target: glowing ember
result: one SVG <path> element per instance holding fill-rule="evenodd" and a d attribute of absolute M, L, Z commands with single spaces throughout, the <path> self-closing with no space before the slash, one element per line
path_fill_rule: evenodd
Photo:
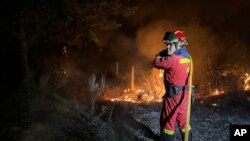
<path fill-rule="evenodd" d="M 215 89 L 212 93 L 212 95 L 216 96 L 217 95 L 223 94 L 224 92 L 224 90 Z"/>
<path fill-rule="evenodd" d="M 244 87 L 244 90 L 250 90 L 250 75 L 247 73 L 245 73 Z"/>
<path fill-rule="evenodd" d="M 212 106 L 215 107 L 219 105 L 217 103 L 213 103 Z"/>
<path fill-rule="evenodd" d="M 158 70 L 160 71 L 159 76 L 161 79 L 163 76 L 164 71 L 162 70 Z"/>
<path fill-rule="evenodd" d="M 122 91 L 125 93 L 128 93 L 132 90 L 129 89 L 127 89 Z"/>

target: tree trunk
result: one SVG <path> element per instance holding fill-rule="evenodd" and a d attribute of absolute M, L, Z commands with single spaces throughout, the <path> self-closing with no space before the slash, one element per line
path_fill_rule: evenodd
<path fill-rule="evenodd" d="M 23 90 L 26 95 L 25 97 L 28 98 L 30 96 L 31 92 L 31 77 L 28 63 L 27 52 L 27 44 L 26 39 L 25 32 L 24 28 L 21 27 L 20 40 L 20 58 L 22 73 L 22 79 L 23 77 L 22 86 Z"/>

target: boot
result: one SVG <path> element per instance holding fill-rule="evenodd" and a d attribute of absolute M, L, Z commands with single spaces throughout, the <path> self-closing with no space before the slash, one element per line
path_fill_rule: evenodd
<path fill-rule="evenodd" d="M 192 141 L 192 133 L 190 129 L 188 137 L 188 141 Z M 182 133 L 182 141 L 184 141 L 185 137 L 185 133 Z"/>
<path fill-rule="evenodd" d="M 170 135 L 165 133 L 161 133 L 160 140 L 161 141 L 173 141 L 174 139 L 174 135 Z"/>

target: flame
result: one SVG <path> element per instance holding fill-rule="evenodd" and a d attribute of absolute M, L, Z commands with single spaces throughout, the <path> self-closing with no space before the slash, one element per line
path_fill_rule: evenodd
<path fill-rule="evenodd" d="M 159 96 L 158 98 L 154 96 L 153 95 L 148 93 L 144 90 L 140 88 L 138 88 L 134 91 L 129 90 L 131 89 L 127 89 L 123 90 L 123 94 L 121 96 L 114 98 L 104 97 L 104 99 L 109 100 L 113 102 L 123 102 L 138 103 L 142 103 L 157 102 L 161 102 L 161 98 Z"/>
<path fill-rule="evenodd" d="M 140 103 L 161 102 L 162 101 L 162 97 L 164 94 L 165 88 L 162 79 L 164 72 L 163 70 L 153 69 L 152 69 L 149 75 L 150 76 L 146 76 L 146 80 L 141 83 L 142 84 L 137 84 L 137 86 L 133 91 L 130 89 L 129 88 L 121 90 L 119 96 L 108 96 L 108 94 L 102 97 L 103 99 L 108 100 L 114 102 L 121 102 Z"/>
<path fill-rule="evenodd" d="M 224 93 L 224 90 L 215 89 L 211 94 L 211 95 L 216 96 Z"/>
<path fill-rule="evenodd" d="M 245 91 L 250 90 L 250 75 L 247 73 L 245 73 L 244 87 L 244 89 Z"/>
<path fill-rule="evenodd" d="M 121 89 L 120 96 L 116 97 L 106 97 L 105 100 L 125 102 L 138 103 L 140 103 L 161 102 L 165 91 L 163 82 L 162 81 L 164 75 L 164 71 L 163 70 L 153 69 L 150 74 L 151 75 L 146 77 L 147 79 L 142 83 L 144 84 L 138 84 L 138 88 L 134 88 L 133 92 L 130 88 L 122 90 Z M 216 96 L 224 94 L 227 92 L 227 88 L 218 87 L 216 88 L 210 89 L 209 95 L 203 96 L 202 97 L 202 93 L 200 93 L 200 97 L 204 98 L 212 96 Z M 250 90 L 250 73 L 242 73 L 240 78 L 243 80 L 241 84 L 245 84 L 243 86 L 244 91 Z M 224 78 L 231 74 L 230 71 L 225 71 L 223 74 Z M 213 102 L 212 106 L 218 106 L 218 104 Z M 205 101 L 201 101 L 202 104 Z"/>

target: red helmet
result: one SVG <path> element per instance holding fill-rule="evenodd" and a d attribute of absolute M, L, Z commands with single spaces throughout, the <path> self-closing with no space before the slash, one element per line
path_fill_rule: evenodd
<path fill-rule="evenodd" d="M 188 45 L 188 43 L 184 34 L 184 32 L 176 30 L 173 30 L 173 31 L 176 35 L 176 36 L 179 40 L 179 42 L 180 40 L 183 45 Z"/>

